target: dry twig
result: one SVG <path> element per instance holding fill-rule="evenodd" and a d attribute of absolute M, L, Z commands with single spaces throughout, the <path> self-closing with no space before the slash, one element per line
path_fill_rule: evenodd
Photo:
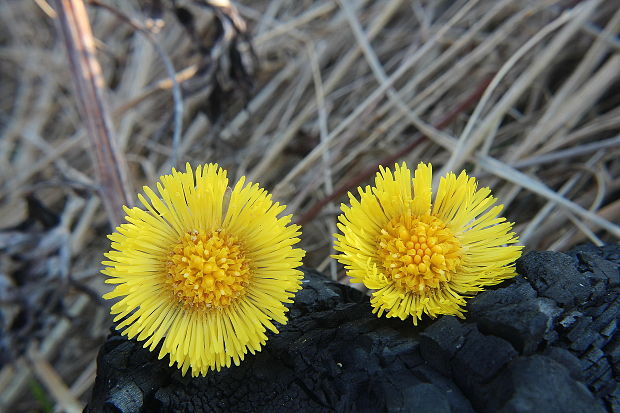
<path fill-rule="evenodd" d="M 104 97 L 104 82 L 100 65 L 96 57 L 94 42 L 87 13 L 82 0 L 55 0 L 59 25 L 64 38 L 73 78 L 79 106 L 83 112 L 84 119 L 87 125 L 91 142 L 91 147 L 95 160 L 96 171 L 101 192 L 101 196 L 113 226 L 119 225 L 122 220 L 122 206 L 129 204 L 130 199 L 123 158 L 118 152 L 112 131 L 112 127 Z"/>

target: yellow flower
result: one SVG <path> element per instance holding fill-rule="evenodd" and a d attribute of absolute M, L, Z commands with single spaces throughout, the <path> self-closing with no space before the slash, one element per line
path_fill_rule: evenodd
<path fill-rule="evenodd" d="M 371 302 L 375 314 L 403 319 L 412 316 L 415 325 L 424 312 L 432 317 L 442 314 L 463 316 L 465 298 L 515 275 L 514 262 L 520 255 L 522 246 L 505 246 L 519 241 L 511 231 L 513 224 L 498 216 L 504 205 L 492 206 L 496 201 L 488 188 L 477 189 L 477 180 L 463 172 L 457 177 L 453 172 L 441 178 L 435 198 L 432 204 L 432 169 L 430 164 L 419 163 L 412 180 L 410 171 L 404 163 L 395 167 L 395 171 L 381 167 L 375 179 L 375 187 L 358 188 L 360 201 L 349 193 L 351 206 L 341 205 L 338 227 L 343 234 L 336 234 L 335 250 L 341 252 L 333 257 L 343 264 L 352 282 L 361 283 L 373 291 Z"/>
<path fill-rule="evenodd" d="M 172 169 L 172 174 L 162 176 L 157 184 L 158 195 L 150 187 L 143 187 L 146 197 L 138 195 L 144 208 L 125 208 L 127 223 L 121 225 L 109 237 L 112 242 L 103 273 L 110 277 L 106 282 L 119 285 L 103 297 L 107 299 L 122 297 L 111 309 L 123 335 L 142 341 L 151 351 L 163 340 L 159 358 L 170 355 L 170 367 L 176 362 L 183 375 L 191 368 L 192 376 L 205 375 L 209 370 L 240 363 L 248 351 L 253 354 L 267 341 L 266 329 L 279 332 L 271 320 L 284 325 L 287 321 L 285 303 L 290 303 L 294 293 L 301 288 L 302 272 L 297 270 L 305 251 L 293 247 L 299 240 L 299 226 L 290 224 L 291 216 L 277 217 L 286 207 L 271 201 L 271 195 L 256 184 L 246 184 L 242 177 L 230 191 L 225 171 L 216 164 L 208 164 L 193 171 L 188 164 L 185 174 Z"/>

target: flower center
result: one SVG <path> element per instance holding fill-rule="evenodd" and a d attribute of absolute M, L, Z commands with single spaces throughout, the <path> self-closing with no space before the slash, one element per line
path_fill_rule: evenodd
<path fill-rule="evenodd" d="M 443 221 L 433 216 L 425 215 L 416 217 L 408 216 L 403 216 L 392 219 L 381 231 L 377 246 L 379 261 L 383 266 L 386 275 L 399 289 L 412 292 L 420 292 L 426 289 L 438 287 L 441 282 L 449 281 L 452 275 L 461 262 L 460 243 L 453 233 L 448 229 Z"/>
<path fill-rule="evenodd" d="M 245 293 L 250 277 L 249 261 L 245 256 L 240 244 L 234 236 L 228 235 L 221 231 L 212 231 L 208 233 L 204 233 L 194 230 L 183 235 L 180 241 L 170 253 L 170 258 L 166 265 L 167 273 L 166 282 L 170 287 L 173 293 L 184 306 L 220 309 L 229 305 L 237 298 Z"/>

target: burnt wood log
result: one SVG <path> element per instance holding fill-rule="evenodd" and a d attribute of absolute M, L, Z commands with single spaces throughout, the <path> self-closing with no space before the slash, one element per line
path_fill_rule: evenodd
<path fill-rule="evenodd" d="M 180 371 L 133 341 L 112 333 L 99 353 L 97 379 L 86 412 L 349 412 L 494 413 L 540 412 L 583 413 L 620 412 L 620 336 L 617 331 L 620 313 L 620 245 L 600 247 L 582 246 L 568 253 L 529 252 L 516 263 L 519 276 L 470 300 L 466 320 L 445 316 L 413 326 L 410 320 L 379 319 L 373 314 L 367 298 L 356 290 L 333 282 L 313 270 L 306 269 L 303 287 L 291 307 L 289 323 L 276 335 L 272 334 L 262 352 L 247 356 L 240 366 L 209 373 L 205 378 L 182 377 Z"/>

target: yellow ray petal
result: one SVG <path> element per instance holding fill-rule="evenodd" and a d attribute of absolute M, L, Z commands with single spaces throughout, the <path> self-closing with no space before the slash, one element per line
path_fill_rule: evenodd
<path fill-rule="evenodd" d="M 457 176 L 452 172 L 441 178 L 432 206 L 432 168 L 430 164 L 419 163 L 412 181 L 407 165 L 395 165 L 394 171 L 381 167 L 376 177 L 374 187 L 358 188 L 359 199 L 349 194 L 350 205 L 342 204 L 337 226 L 340 232 L 334 235 L 335 258 L 343 265 L 352 282 L 359 283 L 374 291 L 371 300 L 373 311 L 379 316 L 405 318 L 412 317 L 414 325 L 425 314 L 431 317 L 446 314 L 462 317 L 466 298 L 482 290 L 484 286 L 493 285 L 516 275 L 513 262 L 521 255 L 521 247 L 512 245 L 519 241 L 512 231 L 512 225 L 499 215 L 503 206 L 494 206 L 496 201 L 488 188 L 477 189 L 477 180 L 463 172 Z"/>
<path fill-rule="evenodd" d="M 173 170 L 156 184 L 157 192 L 148 187 L 138 197 L 144 208 L 125 208 L 128 223 L 122 223 L 110 237 L 112 250 L 106 254 L 104 274 L 110 277 L 106 282 L 117 286 L 103 298 L 119 300 L 110 308 L 122 333 L 143 342 L 144 347 L 152 351 L 161 343 L 159 358 L 168 356 L 170 365 L 176 364 L 183 374 L 189 371 L 195 376 L 240 363 L 248 352 L 258 351 L 267 339 L 265 330 L 278 331 L 274 323 L 287 323 L 285 303 L 289 303 L 301 286 L 302 273 L 298 269 L 305 252 L 293 246 L 299 241 L 300 227 L 292 224 L 292 216 L 280 216 L 285 206 L 272 202 L 270 195 L 256 184 L 246 184 L 244 177 L 230 190 L 226 172 L 216 164 L 201 165 L 194 170 L 187 164 L 184 172 Z"/>

